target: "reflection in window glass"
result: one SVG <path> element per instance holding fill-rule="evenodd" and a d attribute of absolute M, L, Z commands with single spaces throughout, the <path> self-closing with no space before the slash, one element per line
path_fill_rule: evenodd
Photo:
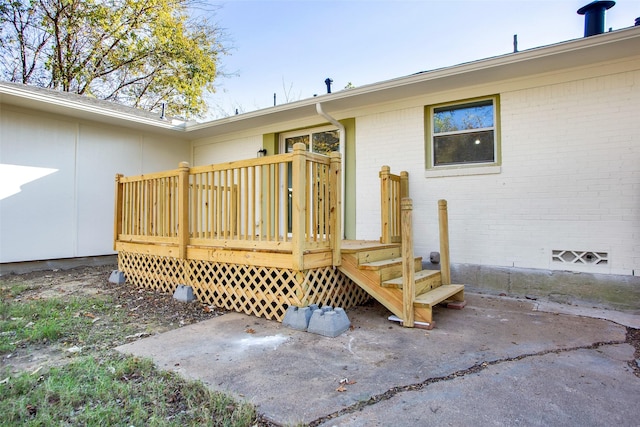
<path fill-rule="evenodd" d="M 328 131 L 316 133 L 312 134 L 313 141 L 312 144 L 312 151 L 316 153 L 324 154 L 328 154 L 333 151 L 339 151 L 339 133 L 337 129 L 332 131 Z"/>
<path fill-rule="evenodd" d="M 308 151 L 309 147 L 309 135 L 299 135 L 301 136 L 297 136 L 286 138 L 285 140 L 286 148 L 286 152 L 289 153 L 293 152 L 293 145 L 300 142 L 305 144 L 307 148 Z"/>
<path fill-rule="evenodd" d="M 449 106 L 434 109 L 434 132 L 439 133 L 452 132 L 464 130 L 488 128 L 493 127 L 493 105 L 492 100 L 488 100 L 476 103 L 467 104 L 460 106 Z"/>

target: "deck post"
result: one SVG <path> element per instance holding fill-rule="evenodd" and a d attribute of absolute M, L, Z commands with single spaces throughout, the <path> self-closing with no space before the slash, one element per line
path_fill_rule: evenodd
<path fill-rule="evenodd" d="M 413 248 L 412 205 L 412 200 L 409 198 L 402 198 L 401 203 L 402 266 L 403 272 L 403 327 L 414 327 L 414 307 L 413 305 L 415 297 L 415 265 Z"/>
<path fill-rule="evenodd" d="M 409 175 L 407 171 L 402 171 L 400 174 L 400 199 L 407 198 L 409 197 L 409 182 L 408 175 Z"/>
<path fill-rule="evenodd" d="M 379 175 L 381 182 L 381 234 L 380 243 L 391 243 L 391 218 L 390 214 L 391 196 L 391 188 L 390 167 L 386 165 L 381 168 Z"/>
<path fill-rule="evenodd" d="M 442 285 L 450 285 L 451 283 L 450 261 L 449 246 L 448 219 L 447 201 L 442 199 L 438 201 L 439 213 L 440 254 L 441 270 L 441 275 Z"/>
<path fill-rule="evenodd" d="M 115 192 L 114 215 L 114 236 L 113 247 L 114 251 L 117 250 L 117 243 L 119 238 L 119 234 L 122 232 L 123 210 L 123 185 L 119 182 L 123 176 L 122 174 L 116 174 L 115 179 Z"/>
<path fill-rule="evenodd" d="M 179 259 L 186 259 L 187 251 L 187 246 L 189 242 L 189 162 L 179 162 L 178 187 L 178 231 Z"/>
<path fill-rule="evenodd" d="M 332 266 L 341 266 L 341 242 L 343 234 L 342 231 L 342 218 L 341 171 L 341 157 L 339 152 L 330 152 L 330 197 L 331 207 L 329 208 L 330 216 L 330 225 L 331 239 L 330 244 L 332 251 Z"/>
<path fill-rule="evenodd" d="M 306 196 L 306 145 L 303 143 L 296 143 L 293 147 L 292 170 L 292 265 L 294 270 L 302 271 L 304 268 L 304 256 L 305 228 L 307 215 Z"/>

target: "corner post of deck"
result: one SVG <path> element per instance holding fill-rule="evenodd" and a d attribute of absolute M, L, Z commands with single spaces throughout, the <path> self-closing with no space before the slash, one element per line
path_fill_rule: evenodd
<path fill-rule="evenodd" d="M 389 210 L 391 201 L 391 193 L 390 166 L 384 165 L 379 173 L 381 184 L 381 234 L 380 243 L 390 243 L 391 241 L 390 229 L 391 225 L 390 223 L 391 219 Z"/>
<path fill-rule="evenodd" d="M 407 171 L 402 171 L 400 174 L 400 199 L 407 198 L 409 197 L 409 175 Z"/>
<path fill-rule="evenodd" d="M 307 152 L 305 143 L 297 143 L 293 146 L 292 169 L 292 265 L 294 270 L 300 271 L 304 270 L 305 227 L 307 218 L 306 193 L 306 154 Z"/>
<path fill-rule="evenodd" d="M 447 201 L 442 199 L 438 201 L 439 213 L 439 227 L 440 249 L 441 275 L 442 285 L 450 285 L 451 281 L 450 262 L 449 245 L 448 216 Z"/>
<path fill-rule="evenodd" d="M 415 265 L 413 247 L 413 237 L 412 214 L 413 206 L 412 199 L 404 197 L 401 201 L 401 219 L 402 241 L 402 257 L 403 279 L 403 326 L 408 327 L 414 327 L 414 310 L 415 288 Z"/>
<path fill-rule="evenodd" d="M 339 152 L 331 152 L 330 155 L 330 208 L 330 219 L 331 241 L 330 243 L 332 251 L 332 265 L 337 266 L 341 265 L 341 242 L 343 234 L 342 231 L 342 204 L 341 183 L 342 167 L 341 156 Z"/>
<path fill-rule="evenodd" d="M 114 235 L 113 248 L 115 252 L 117 249 L 117 243 L 119 238 L 119 234 L 122 232 L 123 216 L 123 185 L 120 181 L 123 176 L 122 174 L 116 174 L 115 179 L 115 190 L 114 213 Z"/>
<path fill-rule="evenodd" d="M 189 240 L 189 176 L 190 168 L 188 162 L 180 162 L 178 170 L 178 239 L 179 259 L 186 259 L 187 251 L 187 247 Z"/>

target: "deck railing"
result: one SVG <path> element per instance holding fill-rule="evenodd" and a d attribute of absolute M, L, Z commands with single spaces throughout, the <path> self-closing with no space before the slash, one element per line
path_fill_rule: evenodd
<path fill-rule="evenodd" d="M 194 167 L 182 162 L 177 170 L 127 177 L 117 174 L 114 234 L 114 246 L 119 242 L 178 245 L 179 258 L 185 258 L 188 245 L 243 250 L 288 252 L 292 254 L 294 268 L 303 269 L 303 254 L 315 251 L 331 251 L 333 265 L 340 265 L 341 214 L 341 161 L 339 152 L 326 156 L 307 152 L 305 144 L 295 144 L 292 153 L 271 156 L 221 164 Z"/>
<path fill-rule="evenodd" d="M 408 172 L 402 172 L 398 175 L 391 174 L 389 166 L 383 166 L 379 174 L 381 182 L 381 234 L 380 243 L 398 243 L 402 241 L 401 218 L 401 202 L 403 198 L 409 197 L 408 178 Z"/>

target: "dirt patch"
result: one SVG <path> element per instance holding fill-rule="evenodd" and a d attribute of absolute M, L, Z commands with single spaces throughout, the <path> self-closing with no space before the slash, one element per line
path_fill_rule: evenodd
<path fill-rule="evenodd" d="M 18 304 L 41 299 L 56 298 L 69 301 L 73 298 L 82 297 L 108 301 L 112 310 L 98 316 L 86 311 L 76 315 L 90 317 L 92 322 L 91 333 L 100 338 L 100 342 L 94 342 L 90 344 L 73 342 L 37 343 L 21 343 L 16 350 L 8 354 L 1 355 L 0 365 L 7 366 L 13 371 L 31 371 L 61 364 L 72 357 L 74 348 L 83 348 L 87 350 L 106 350 L 148 336 L 160 333 L 221 315 L 224 311 L 197 302 L 187 303 L 176 300 L 171 294 L 165 294 L 152 290 L 139 288 L 129 283 L 121 284 L 113 284 L 108 281 L 109 275 L 118 266 L 112 265 L 92 267 L 81 267 L 68 270 L 57 270 L 5 276 L 0 277 L 4 300 Z M 20 291 L 13 295 L 7 289 L 16 289 Z"/>

